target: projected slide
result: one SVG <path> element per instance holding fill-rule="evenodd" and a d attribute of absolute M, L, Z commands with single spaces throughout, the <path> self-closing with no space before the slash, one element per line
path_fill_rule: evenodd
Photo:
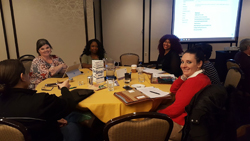
<path fill-rule="evenodd" d="M 173 12 L 173 16 L 172 33 L 180 38 L 182 42 L 188 42 L 211 41 L 234 41 L 238 31 L 237 28 L 237 21 L 239 18 L 238 12 L 241 8 L 239 6 L 239 0 L 175 0 L 174 5 Z"/>

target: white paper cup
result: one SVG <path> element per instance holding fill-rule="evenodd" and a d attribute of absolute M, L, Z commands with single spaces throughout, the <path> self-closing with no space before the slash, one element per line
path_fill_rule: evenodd
<path fill-rule="evenodd" d="M 131 71 L 132 73 L 136 73 L 137 67 L 138 66 L 134 64 L 132 65 L 131 66 Z"/>

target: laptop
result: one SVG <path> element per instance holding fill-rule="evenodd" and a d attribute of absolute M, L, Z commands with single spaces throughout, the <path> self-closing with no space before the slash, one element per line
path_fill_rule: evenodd
<path fill-rule="evenodd" d="M 76 65 L 68 66 L 68 67 L 65 72 L 63 76 L 61 77 L 64 78 L 68 76 L 69 78 L 70 79 L 71 79 L 76 76 L 81 74 L 80 70 L 79 69 L 80 64 L 74 64 Z"/>

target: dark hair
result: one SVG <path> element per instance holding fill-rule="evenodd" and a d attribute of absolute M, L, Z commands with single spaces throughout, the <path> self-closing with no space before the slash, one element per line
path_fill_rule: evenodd
<path fill-rule="evenodd" d="M 206 43 L 197 43 L 199 44 L 195 44 L 193 48 L 196 49 L 200 49 L 202 52 L 203 50 L 203 52 L 205 56 L 205 60 L 209 60 L 209 59 L 211 56 L 212 50 L 212 46 L 210 44 Z"/>
<path fill-rule="evenodd" d="M 51 50 L 52 48 L 52 47 L 49 42 L 45 39 L 39 39 L 36 44 L 36 50 L 40 57 L 40 54 L 38 50 L 43 46 L 46 44 L 50 46 Z"/>
<path fill-rule="evenodd" d="M 95 39 L 92 39 L 88 41 L 86 45 L 82 54 L 83 56 L 83 54 L 90 55 L 91 54 L 90 49 L 90 45 L 91 47 L 92 42 L 96 42 L 98 46 L 98 49 L 97 54 L 100 60 L 102 60 L 104 58 L 105 50 L 102 44 L 99 40 Z"/>
<path fill-rule="evenodd" d="M 0 93 L 5 93 L 8 89 L 13 87 L 19 83 L 21 73 L 25 74 L 25 68 L 21 62 L 17 59 L 10 59 L 8 60 L 4 60 L 0 62 Z"/>
<path fill-rule="evenodd" d="M 250 46 L 250 39 L 248 38 L 244 39 L 243 38 L 240 42 L 240 47 L 239 47 L 241 51 L 243 51 L 247 50 L 247 47 Z"/>
<path fill-rule="evenodd" d="M 163 56 L 165 52 L 164 48 L 163 47 L 163 43 L 168 39 L 170 41 L 171 45 L 171 50 L 175 51 L 177 54 L 181 54 L 183 51 L 183 50 L 179 41 L 179 38 L 177 36 L 169 34 L 167 34 L 162 37 L 161 38 L 159 41 L 158 48 L 160 56 Z"/>
<path fill-rule="evenodd" d="M 194 54 L 195 56 L 196 61 L 198 64 L 201 60 L 202 62 L 202 64 L 201 69 L 203 67 L 204 61 L 205 59 L 203 51 L 199 49 L 191 48 L 192 49 L 188 49 L 188 50 L 184 52 L 184 54 L 187 53 Z"/>

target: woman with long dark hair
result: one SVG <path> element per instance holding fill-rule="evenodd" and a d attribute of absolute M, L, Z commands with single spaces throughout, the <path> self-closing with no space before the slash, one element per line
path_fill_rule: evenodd
<path fill-rule="evenodd" d="M 61 90 L 62 97 L 58 97 L 52 94 L 44 93 L 36 93 L 36 91 L 28 89 L 30 82 L 28 74 L 25 73 L 25 69 L 23 65 L 19 60 L 15 59 L 8 60 L 0 61 L 0 117 L 14 117 L 22 119 L 28 117 L 31 119 L 39 119 L 38 122 L 31 120 L 24 120 L 18 121 L 23 124 L 28 128 L 28 132 L 31 134 L 32 140 L 38 141 L 42 141 L 46 140 L 51 141 L 58 141 L 67 140 L 67 138 L 71 138 L 73 140 L 79 140 L 82 138 L 82 134 L 76 123 L 71 122 L 67 123 L 67 121 L 62 119 L 74 110 L 77 104 L 74 99 L 69 89 L 70 85 L 68 80 L 64 81 L 62 84 L 58 84 L 58 86 Z"/>
<path fill-rule="evenodd" d="M 95 39 L 91 39 L 93 40 L 88 41 L 87 45 L 85 47 L 80 59 L 81 60 L 81 64 L 83 68 L 92 68 L 92 60 L 103 60 L 101 59 L 105 58 L 105 49 L 104 49 L 102 44 L 99 40 Z"/>

